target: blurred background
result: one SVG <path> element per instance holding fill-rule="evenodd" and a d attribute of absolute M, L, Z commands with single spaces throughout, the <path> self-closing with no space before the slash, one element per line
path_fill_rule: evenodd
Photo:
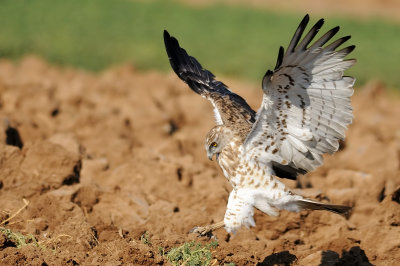
<path fill-rule="evenodd" d="M 177 38 L 185 49 L 215 74 L 258 83 L 267 69 L 273 68 L 275 63 L 279 46 L 287 47 L 289 41 L 298 24 L 306 13 L 310 14 L 312 24 L 322 17 L 326 19 L 324 32 L 337 25 L 342 26 L 338 36 L 352 35 L 352 39 L 347 43 L 358 46 L 351 56 L 357 58 L 358 62 L 347 74 L 356 76 L 358 88 L 370 80 L 382 81 L 390 89 L 400 88 L 400 0 L 363 0 L 347 1 L 343 0 L 327 1 L 308 0 L 298 1 L 258 0 L 220 0 L 143 1 L 123 0 L 71 0 L 65 1 L 43 0 L 3 0 L 0 4 L 0 58 L 19 60 L 23 56 L 32 54 L 37 55 L 55 64 L 80 68 L 92 71 L 99 71 L 115 64 L 130 63 L 140 70 L 152 69 L 167 72 L 170 68 L 164 48 L 162 33 L 165 28 Z"/>
<path fill-rule="evenodd" d="M 213 124 L 211 104 L 194 93 L 172 73 L 163 43 L 163 30 L 167 29 L 189 53 L 246 99 L 251 107 L 259 107 L 261 94 L 260 84 L 264 73 L 275 66 L 279 46 L 287 46 L 300 21 L 308 13 L 311 18 L 309 27 L 322 17 L 327 21 L 319 36 L 338 24 L 342 28 L 335 38 L 353 35 L 346 45 L 356 44 L 357 48 L 350 56 L 359 62 L 344 74 L 357 77 L 356 95 L 351 99 L 355 117 L 337 154 L 325 157 L 325 164 L 300 180 L 305 196 L 355 207 L 349 220 L 326 212 L 296 213 L 282 212 L 281 218 L 254 213 L 257 227 L 239 232 L 232 238 L 223 230 L 217 230 L 218 248 L 209 251 L 215 265 L 271 265 L 275 263 L 303 265 L 400 265 L 400 15 L 400 0 L 205 0 L 63 0 L 0 0 L 0 257 L 1 265 L 16 265 L 22 261 L 27 265 L 122 265 L 191 264 L 185 259 L 168 259 L 172 248 L 194 240 L 208 245 L 209 240 L 187 233 L 191 228 L 220 220 L 224 214 L 231 185 L 223 176 L 217 164 L 208 160 L 204 150 L 204 137 Z M 296 181 L 287 180 L 291 187 L 296 186 Z"/>

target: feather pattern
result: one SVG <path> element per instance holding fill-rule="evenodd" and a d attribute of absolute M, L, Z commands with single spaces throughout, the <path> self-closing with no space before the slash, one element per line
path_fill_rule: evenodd
<path fill-rule="evenodd" d="M 339 147 L 338 141 L 344 139 L 344 134 L 353 117 L 350 97 L 353 93 L 354 78 L 343 76 L 343 72 L 355 63 L 354 59 L 344 60 L 346 56 L 354 50 L 355 46 L 349 46 L 336 52 L 336 49 L 350 38 L 350 36 L 343 37 L 323 47 L 338 31 L 340 27 L 335 27 L 326 33 L 311 45 L 312 40 L 323 25 L 322 19 L 315 24 L 300 43 L 299 42 L 309 20 L 308 15 L 306 15 L 296 31 L 283 58 L 280 53 L 275 70 L 266 72 L 262 84 L 264 94 L 262 103 L 251 131 L 244 143 L 244 150 L 251 156 L 256 156 L 258 161 L 266 163 L 272 160 L 282 165 L 291 164 L 296 169 L 310 171 L 323 164 L 322 153 L 334 153 Z"/>
<path fill-rule="evenodd" d="M 340 50 L 336 50 L 351 37 L 345 36 L 324 46 L 338 31 L 340 27 L 335 27 L 311 44 L 324 22 L 320 19 L 301 40 L 309 19 L 307 14 L 297 29 L 286 51 L 280 46 L 274 71 L 268 70 L 263 78 L 262 87 L 264 93 L 261 106 L 256 114 L 241 97 L 233 93 L 209 71 L 203 68 L 196 59 L 188 55 L 175 38 L 164 32 L 164 39 L 171 66 L 177 75 L 194 91 L 207 99 L 212 103 L 217 124 L 206 136 L 205 146 L 208 158 L 212 159 L 214 155 L 225 176 L 233 187 L 228 200 L 224 221 L 207 227 L 196 228 L 195 231 L 201 234 L 222 226 L 229 232 L 233 233 L 243 226 L 255 226 L 254 207 L 269 215 L 278 215 L 277 209 L 297 212 L 304 209 L 325 210 L 345 215 L 350 211 L 351 207 L 323 203 L 314 201 L 295 194 L 274 176 L 292 179 L 323 164 L 323 153 L 334 153 L 339 147 L 338 141 L 344 138 L 345 132 L 353 117 L 350 98 L 353 93 L 354 78 L 343 76 L 343 72 L 354 64 L 356 60 L 344 58 L 355 48 L 350 46 Z"/>
<path fill-rule="evenodd" d="M 229 89 L 225 84 L 220 81 L 215 80 L 215 76 L 209 71 L 203 68 L 199 62 L 193 57 L 187 54 L 185 50 L 181 48 L 178 42 L 175 38 L 170 36 L 168 32 L 164 30 L 164 41 L 171 67 L 181 80 L 187 83 L 192 90 L 208 100 L 210 100 L 213 106 L 217 125 L 221 125 L 224 124 L 245 138 L 251 128 L 252 123 L 255 121 L 255 113 L 243 98 L 229 90 Z"/>

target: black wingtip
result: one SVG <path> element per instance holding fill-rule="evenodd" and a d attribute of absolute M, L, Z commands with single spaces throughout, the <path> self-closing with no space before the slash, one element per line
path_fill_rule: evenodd
<path fill-rule="evenodd" d="M 325 47 L 326 51 L 333 51 L 335 50 L 352 37 L 350 36 L 345 36 L 343 37 L 339 39 L 338 39 L 327 46 Z"/>
<path fill-rule="evenodd" d="M 347 47 L 348 53 L 351 53 L 356 47 L 356 45 L 351 45 Z"/>
<path fill-rule="evenodd" d="M 303 51 L 307 49 L 307 47 L 319 31 L 322 27 L 324 23 L 324 19 L 322 18 L 320 19 L 319 19 L 309 31 L 298 46 L 297 46 L 296 50 L 303 50 Z"/>
<path fill-rule="evenodd" d="M 345 42 L 349 40 L 350 38 L 351 40 L 351 35 L 346 35 L 348 36 L 345 36 L 341 39 L 343 39 L 343 42 Z"/>
<path fill-rule="evenodd" d="M 164 38 L 164 42 L 168 53 L 168 50 L 174 46 L 175 46 L 179 47 L 179 43 L 178 43 L 177 39 L 170 35 L 167 30 L 164 30 L 163 36 Z"/>
<path fill-rule="evenodd" d="M 179 43 L 176 38 L 175 38 L 169 34 L 167 30 L 164 30 L 163 36 L 164 38 L 164 42 L 167 50 L 168 52 L 169 48 L 174 46 L 179 47 Z"/>
<path fill-rule="evenodd" d="M 163 33 L 163 37 L 165 46 L 167 51 L 168 51 L 168 44 L 170 40 L 171 36 L 170 38 L 170 35 L 167 30 L 164 30 Z"/>
<path fill-rule="evenodd" d="M 350 37 L 352 36 L 349 35 L 345 36 L 341 38 L 338 40 L 340 45 L 346 42 L 350 39 L 352 38 Z"/>
<path fill-rule="evenodd" d="M 316 28 L 320 29 L 325 22 L 326 21 L 322 18 L 320 19 L 319 19 L 315 25 Z"/>
<path fill-rule="evenodd" d="M 356 47 L 355 45 L 351 45 L 338 51 L 336 52 L 341 53 L 345 53 L 346 55 L 351 53 Z"/>
<path fill-rule="evenodd" d="M 170 35 L 167 30 L 164 30 L 163 33 L 164 42 L 166 42 L 169 38 L 170 40 Z"/>
<path fill-rule="evenodd" d="M 179 43 L 176 38 L 175 38 L 169 34 L 167 30 L 164 30 L 163 34 L 165 47 L 169 60 L 171 66 L 175 73 L 182 79 L 182 78 L 179 74 L 179 65 L 182 64 L 183 57 L 182 53 L 186 53 L 185 52 L 181 47 L 180 49 Z"/>
<path fill-rule="evenodd" d="M 309 21 L 310 18 L 308 14 L 306 14 L 302 20 L 299 25 L 299 28 L 303 28 L 304 29 L 307 25 Z"/>
<path fill-rule="evenodd" d="M 277 70 L 281 65 L 283 60 L 284 52 L 284 48 L 281 46 L 280 46 L 277 60 L 276 65 L 274 69 L 275 70 Z"/>
<path fill-rule="evenodd" d="M 333 28 L 332 27 L 331 31 L 333 34 L 334 35 L 340 30 L 340 26 L 337 26 Z"/>
<path fill-rule="evenodd" d="M 309 16 L 310 15 L 306 14 L 300 23 L 295 32 L 292 38 L 286 51 L 286 54 L 294 52 L 295 49 L 309 21 Z"/>

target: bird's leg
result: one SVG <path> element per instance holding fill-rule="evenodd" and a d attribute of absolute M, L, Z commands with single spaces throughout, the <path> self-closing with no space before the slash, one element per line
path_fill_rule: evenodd
<path fill-rule="evenodd" d="M 201 227 L 194 227 L 191 231 L 190 229 L 190 233 L 196 233 L 200 236 L 205 236 L 211 234 L 212 232 L 213 231 L 220 228 L 224 226 L 224 221 L 222 221 L 209 225 Z"/>

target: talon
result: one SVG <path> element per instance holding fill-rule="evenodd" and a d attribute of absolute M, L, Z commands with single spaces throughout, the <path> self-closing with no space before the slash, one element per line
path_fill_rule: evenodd
<path fill-rule="evenodd" d="M 198 228 L 197 226 L 193 228 L 188 232 L 191 233 L 199 233 L 198 230 L 199 226 Z"/>
<path fill-rule="evenodd" d="M 195 227 L 189 231 L 189 233 L 193 233 L 198 234 L 198 237 L 204 236 L 208 236 L 210 237 L 214 236 L 212 234 L 212 229 L 206 226 L 207 227 L 199 227 L 197 226 Z"/>
<path fill-rule="evenodd" d="M 215 230 L 224 226 L 224 221 L 222 221 L 217 223 L 202 227 L 197 226 L 190 230 L 189 233 L 197 233 L 199 237 L 202 236 L 207 236 L 211 238 L 212 238 L 215 236 L 211 233 Z"/>
<path fill-rule="evenodd" d="M 195 233 L 200 235 L 198 236 L 202 236 L 203 235 L 205 230 L 204 231 L 204 227 L 199 227 L 197 226 L 193 228 L 188 232 L 191 233 Z"/>

